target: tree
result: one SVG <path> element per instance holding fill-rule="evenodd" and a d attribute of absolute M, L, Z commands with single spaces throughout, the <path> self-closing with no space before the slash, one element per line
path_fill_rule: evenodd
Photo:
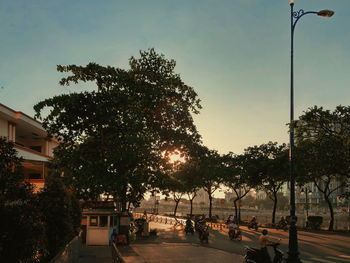
<path fill-rule="evenodd" d="M 244 172 L 246 159 L 244 155 L 235 155 L 231 152 L 223 157 L 225 166 L 225 172 L 223 178 L 223 184 L 233 191 L 235 193 L 235 197 L 233 200 L 235 210 L 235 214 L 236 218 L 240 221 L 241 217 L 240 212 L 240 203 L 243 198 L 249 193 L 251 189 L 245 176 Z"/>
<path fill-rule="evenodd" d="M 282 185 L 288 180 L 288 152 L 285 144 L 278 145 L 278 142 L 269 142 L 269 143 L 247 148 L 244 153 L 244 167 L 242 170 L 242 177 L 246 179 L 250 187 L 265 191 L 268 197 L 273 201 L 272 218 L 272 224 L 275 224 L 275 217 L 278 200 L 278 193 L 281 189 Z"/>
<path fill-rule="evenodd" d="M 200 188 L 200 184 L 201 180 L 200 175 L 197 164 L 193 160 L 190 161 L 184 165 L 181 176 L 181 180 L 183 181 L 184 185 L 184 191 L 187 195 L 188 198 L 190 202 L 190 216 L 194 215 L 193 214 L 193 201 L 197 195 L 197 193 Z"/>
<path fill-rule="evenodd" d="M 76 209 L 72 209 L 71 197 L 68 193 L 61 179 L 56 175 L 48 176 L 43 189 L 39 194 L 39 202 L 42 213 L 42 220 L 45 230 L 45 245 L 47 252 L 46 259 L 50 259 L 56 255 L 74 236 L 75 232 L 73 227 L 77 225 L 76 218 L 79 218 L 79 213 Z"/>
<path fill-rule="evenodd" d="M 137 202 L 156 180 L 163 175 L 162 170 L 164 165 L 163 152 L 171 148 L 181 147 L 186 144 L 199 141 L 200 137 L 193 122 L 192 114 L 197 114 L 201 106 L 193 88 L 185 84 L 174 70 L 176 64 L 174 60 L 168 60 L 162 55 L 157 54 L 153 49 L 140 52 L 140 58 L 131 57 L 129 61 L 130 69 L 126 70 L 109 66 L 105 67 L 91 62 L 86 67 L 73 65 L 56 67 L 61 72 L 71 72 L 72 75 L 62 79 L 59 84 L 64 85 L 81 82 L 95 82 L 98 90 L 57 96 L 43 101 L 35 105 L 36 117 L 40 118 L 49 134 L 63 140 L 55 153 L 55 166 L 57 170 L 63 170 L 65 179 L 76 188 L 78 197 L 94 199 L 101 194 L 105 194 L 113 196 L 115 200 L 120 202 L 122 209 L 126 210 L 128 201 Z M 52 109 L 44 117 L 41 112 L 46 108 Z"/>
<path fill-rule="evenodd" d="M 41 247 L 42 229 L 40 218 L 40 212 L 38 209 L 38 203 L 36 197 L 33 193 L 33 189 L 31 185 L 24 181 L 24 176 L 22 172 L 21 162 L 21 158 L 17 157 L 17 153 L 12 142 L 7 142 L 5 138 L 0 138 L 0 213 L 1 217 L 0 226 L 0 262 L 34 262 L 36 254 Z"/>
<path fill-rule="evenodd" d="M 350 171 L 350 107 L 339 106 L 332 112 L 321 107 L 314 106 L 313 108 L 309 108 L 299 119 L 296 125 L 297 150 L 296 155 L 298 181 L 301 185 L 308 182 L 313 182 L 317 188 L 323 195 L 324 199 L 328 206 L 331 218 L 328 229 L 333 231 L 334 217 L 333 205 L 331 199 L 339 189 L 345 188 L 349 185 Z"/>
<path fill-rule="evenodd" d="M 219 188 L 222 181 L 223 171 L 223 161 L 222 157 L 218 152 L 214 150 L 210 150 L 204 146 L 199 146 L 197 152 L 196 156 L 198 164 L 199 172 L 201 175 L 201 187 L 207 192 L 209 199 L 209 218 L 213 217 L 212 216 L 212 209 L 213 193 Z"/>
<path fill-rule="evenodd" d="M 175 203 L 174 212 L 173 211 L 173 216 L 176 217 L 177 209 L 178 209 L 178 205 L 181 200 L 181 199 L 184 194 L 184 185 L 182 181 L 177 177 L 175 171 L 174 174 L 170 175 L 166 180 L 165 187 L 163 188 L 163 192 L 167 195 L 171 195 Z"/>

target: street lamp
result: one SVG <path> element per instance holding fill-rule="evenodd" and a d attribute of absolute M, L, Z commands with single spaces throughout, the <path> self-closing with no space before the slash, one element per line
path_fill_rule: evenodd
<path fill-rule="evenodd" d="M 291 16 L 291 60 L 290 99 L 290 148 L 289 152 L 290 166 L 290 217 L 289 240 L 288 263 L 297 263 L 301 262 L 299 257 L 297 236 L 297 232 L 296 223 L 297 219 L 295 215 L 296 210 L 295 207 L 295 186 L 294 163 L 294 90 L 293 53 L 294 33 L 295 27 L 300 18 L 307 14 L 315 14 L 322 17 L 330 17 L 335 13 L 330 10 L 322 10 L 317 12 L 313 11 L 304 12 L 303 8 L 297 11 L 293 11 L 294 5 L 294 0 L 290 0 Z"/>

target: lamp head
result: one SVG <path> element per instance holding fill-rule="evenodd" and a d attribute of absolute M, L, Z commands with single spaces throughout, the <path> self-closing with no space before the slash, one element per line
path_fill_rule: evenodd
<path fill-rule="evenodd" d="M 333 16 L 334 15 L 334 11 L 330 10 L 322 10 L 318 12 L 317 15 L 322 17 L 326 17 L 328 18 Z"/>

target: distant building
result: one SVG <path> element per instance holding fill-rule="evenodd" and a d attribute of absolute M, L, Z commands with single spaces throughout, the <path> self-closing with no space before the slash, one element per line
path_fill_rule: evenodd
<path fill-rule="evenodd" d="M 261 200 L 263 200 L 267 198 L 267 196 L 266 192 L 261 190 L 257 190 L 256 193 L 256 199 Z"/>
<path fill-rule="evenodd" d="M 15 143 L 15 148 L 17 151 L 19 156 L 23 158 L 22 164 L 24 169 L 24 174 L 28 181 L 35 186 L 35 191 L 39 190 L 44 186 L 45 178 L 48 175 L 49 171 L 47 167 L 47 163 L 53 156 L 53 150 L 58 144 L 57 140 L 48 138 L 45 130 L 43 129 L 42 124 L 33 118 L 19 111 L 16 111 L 0 103 L 0 137 L 4 137 Z"/>
<path fill-rule="evenodd" d="M 228 203 L 232 201 L 236 196 L 237 195 L 233 192 L 225 192 L 225 199 L 227 203 L 228 201 Z"/>
<path fill-rule="evenodd" d="M 193 203 L 194 203 L 201 204 L 199 203 L 209 204 L 209 197 L 206 191 L 202 188 L 201 189 L 197 191 L 197 194 L 193 201 Z"/>
<path fill-rule="evenodd" d="M 315 184 L 312 182 L 307 184 L 302 187 L 297 187 L 296 190 L 296 203 L 299 207 L 304 208 L 307 204 L 310 210 L 321 208 L 320 207 L 324 202 L 324 198 L 323 193 L 319 191 Z M 335 191 L 331 193 L 330 198 L 331 203 L 336 206 L 342 204 L 344 201 L 340 199 L 339 200 L 339 196 L 347 191 L 348 191 L 346 187 L 342 188 L 341 187 Z M 340 186 L 340 182 L 335 180 L 333 180 L 330 184 L 330 189 L 334 189 Z M 307 198 L 306 196 L 307 193 Z"/>

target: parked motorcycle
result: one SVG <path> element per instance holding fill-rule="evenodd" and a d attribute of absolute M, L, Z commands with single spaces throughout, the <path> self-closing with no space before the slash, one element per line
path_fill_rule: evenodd
<path fill-rule="evenodd" d="M 260 249 L 254 248 L 253 248 L 246 246 L 245 249 L 246 249 L 245 262 L 248 263 L 263 263 L 263 258 L 261 257 L 261 253 Z M 268 246 L 272 246 L 274 250 L 274 254 L 273 263 L 284 263 L 285 261 L 284 252 L 277 247 L 281 244 L 278 242 L 275 243 Z"/>

